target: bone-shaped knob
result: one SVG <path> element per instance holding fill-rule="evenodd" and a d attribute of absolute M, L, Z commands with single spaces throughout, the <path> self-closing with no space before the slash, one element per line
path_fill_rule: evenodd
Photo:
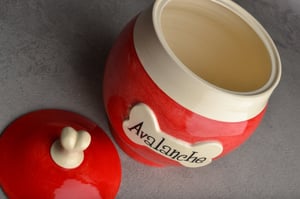
<path fill-rule="evenodd" d="M 79 166 L 83 162 L 84 158 L 84 150 L 89 146 L 91 141 L 91 137 L 89 133 L 83 130 L 77 131 L 71 127 L 64 127 L 61 133 L 60 139 L 56 140 L 52 145 L 50 151 L 51 156 L 54 162 L 58 165 L 64 168 L 69 169 L 75 168 Z"/>

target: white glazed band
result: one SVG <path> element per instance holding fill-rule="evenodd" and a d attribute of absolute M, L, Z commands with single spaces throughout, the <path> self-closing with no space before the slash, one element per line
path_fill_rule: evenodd
<path fill-rule="evenodd" d="M 230 0 L 214 0 L 213 2 L 225 7 L 240 17 L 250 25 L 264 43 L 270 55 L 272 71 L 269 81 L 260 89 L 250 92 L 233 92 L 217 87 L 198 77 L 182 64 L 169 47 L 164 38 L 160 25 L 160 18 L 164 7 L 170 0 L 157 0 L 152 7 L 138 17 L 134 31 L 134 43 L 137 54 L 143 66 L 147 73 L 158 86 L 164 92 L 180 105 L 195 113 L 211 119 L 227 122 L 234 122 L 245 121 L 258 115 L 265 107 L 272 92 L 277 85 L 279 81 L 281 73 L 281 65 L 279 55 L 275 46 L 271 38 L 261 25 L 249 14 L 243 9 L 235 3 Z M 190 0 L 197 4 L 198 0 Z"/>

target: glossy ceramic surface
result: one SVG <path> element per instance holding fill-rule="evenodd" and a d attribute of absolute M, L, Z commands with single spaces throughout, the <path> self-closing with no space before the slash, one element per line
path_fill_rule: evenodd
<path fill-rule="evenodd" d="M 129 23 L 120 35 L 109 55 L 104 78 L 104 97 L 106 109 L 115 139 L 124 151 L 137 160 L 146 164 L 154 166 L 180 166 L 197 167 L 207 165 L 213 160 L 224 156 L 242 144 L 254 132 L 264 115 L 269 97 L 279 81 L 281 71 L 278 53 L 271 39 L 261 26 L 246 12 L 230 1 L 216 1 L 224 4 L 226 8 L 229 3 L 243 17 L 248 19 L 258 33 L 269 50 L 272 70 L 268 82 L 265 86 L 252 92 L 234 92 L 219 88 L 197 77 L 185 68 L 169 50 L 161 37 L 159 30 L 160 24 L 156 24 L 163 6 L 169 1 L 155 1 L 155 4 Z M 190 1 L 195 3 L 199 1 Z"/>
<path fill-rule="evenodd" d="M 262 118 L 265 110 L 252 119 L 245 121 L 228 123 L 209 119 L 185 109 L 174 101 L 157 87 L 146 73 L 139 60 L 134 49 L 132 33 L 135 21 L 132 21 L 121 34 L 116 44 L 112 50 L 107 65 L 104 83 L 104 90 L 105 102 L 108 115 L 115 137 L 118 143 L 123 149 L 126 152 L 134 158 L 144 163 L 157 166 L 178 165 L 179 164 L 160 155 L 152 152 L 149 148 L 135 144 L 126 135 L 122 127 L 123 120 L 127 118 L 132 107 L 139 102 L 142 102 L 149 105 L 155 113 L 162 130 L 177 138 L 185 141 L 189 143 L 195 143 L 206 140 L 216 140 L 222 143 L 224 148 L 221 157 L 231 151 L 245 141 L 253 132 Z"/>
<path fill-rule="evenodd" d="M 113 144 L 105 133 L 94 123 L 82 116 L 75 113 L 59 110 L 41 110 L 24 115 L 9 125 L 0 138 L 0 157 L 1 161 L 0 168 L 0 185 L 8 197 L 12 199 L 27 198 L 37 199 L 42 198 L 46 199 L 85 198 L 114 198 L 118 191 L 121 178 L 121 168 L 119 156 Z M 60 138 L 62 129 L 68 125 L 77 130 L 83 130 L 89 133 L 91 138 L 89 146 L 84 151 L 84 159 L 80 165 L 72 169 L 64 168 L 53 161 L 50 154 L 50 149 L 54 142 Z M 77 147 L 81 144 L 76 142 Z"/>

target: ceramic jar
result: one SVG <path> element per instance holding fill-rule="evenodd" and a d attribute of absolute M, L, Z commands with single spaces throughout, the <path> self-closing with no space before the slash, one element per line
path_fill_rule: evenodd
<path fill-rule="evenodd" d="M 262 26 L 247 12 L 231 0 L 200 1 L 196 0 L 157 0 L 154 4 L 134 18 L 122 31 L 110 53 L 106 66 L 103 89 L 105 106 L 115 139 L 122 149 L 130 156 L 139 161 L 152 166 L 175 166 L 198 167 L 209 164 L 213 160 L 224 156 L 242 144 L 255 130 L 262 119 L 267 107 L 268 100 L 279 81 L 281 73 L 281 64 L 277 50 L 271 38 Z"/>

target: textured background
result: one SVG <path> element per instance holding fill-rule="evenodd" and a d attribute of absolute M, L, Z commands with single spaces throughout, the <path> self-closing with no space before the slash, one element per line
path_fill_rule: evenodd
<path fill-rule="evenodd" d="M 46 108 L 60 108 L 75 111 L 92 119 L 97 123 L 110 135 L 102 103 L 101 84 L 105 60 L 114 40 L 124 25 L 134 16 L 152 2 L 151 0 L 91 0 L 87 1 L 77 0 L 0 0 L 0 127 L 1 131 L 13 120 L 21 115 L 34 110 Z M 255 133 L 243 146 L 232 153 L 225 158 L 221 159 L 206 167 L 196 169 L 174 168 L 152 168 L 133 161 L 119 149 L 123 167 L 123 179 L 117 198 L 123 199 L 148 198 L 264 198 L 300 198 L 300 78 L 300 0 L 236 0 L 239 4 L 255 16 L 263 25 L 274 39 L 281 55 L 283 66 L 283 72 L 282 81 L 270 100 L 269 108 L 262 123 Z M 0 190 L 0 198 L 6 198 Z"/>

